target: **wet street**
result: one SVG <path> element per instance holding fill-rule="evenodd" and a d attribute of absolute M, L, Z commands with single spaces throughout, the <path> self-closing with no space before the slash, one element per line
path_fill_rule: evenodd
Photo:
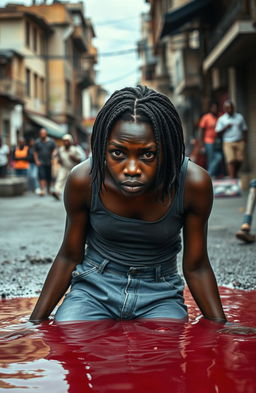
<path fill-rule="evenodd" d="M 62 202 L 58 202 L 50 196 L 40 197 L 28 193 L 22 196 L 10 198 L 0 198 L 1 213 L 0 228 L 0 261 L 1 265 L 0 276 L 0 294 L 7 297 L 24 296 L 37 296 L 41 288 L 52 261 L 61 243 L 65 224 L 65 214 Z M 219 285 L 243 289 L 256 289 L 255 260 L 256 243 L 250 245 L 246 245 L 236 239 L 234 234 L 238 229 L 243 216 L 243 210 L 247 194 L 237 198 L 216 199 L 214 205 L 209 224 L 208 249 L 211 263 L 215 272 Z M 181 254 L 179 260 L 179 270 L 181 266 Z M 255 221 L 253 227 L 255 233 Z"/>

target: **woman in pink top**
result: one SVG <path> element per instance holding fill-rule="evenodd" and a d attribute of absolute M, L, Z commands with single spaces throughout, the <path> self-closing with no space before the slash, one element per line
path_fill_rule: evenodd
<path fill-rule="evenodd" d="M 218 112 L 216 103 L 211 103 L 209 112 L 202 116 L 199 123 L 199 139 L 201 143 L 205 148 L 207 159 L 207 167 L 209 175 L 213 177 L 217 175 L 218 169 L 220 164 L 222 160 L 222 151 L 221 146 L 216 145 L 216 139 L 217 135 L 215 131 L 216 124 L 217 120 L 217 114 Z"/>

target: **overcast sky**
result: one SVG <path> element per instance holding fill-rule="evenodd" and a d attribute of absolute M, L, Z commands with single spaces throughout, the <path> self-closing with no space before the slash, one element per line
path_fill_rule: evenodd
<path fill-rule="evenodd" d="M 139 60 L 136 51 L 134 52 L 117 56 L 104 56 L 104 53 L 121 51 L 127 49 L 136 48 L 136 43 L 140 37 L 140 13 L 149 9 L 144 0 L 84 0 L 85 10 L 86 16 L 91 18 L 94 25 L 97 38 L 94 40 L 94 44 L 97 48 L 99 52 L 99 61 L 97 67 L 97 83 L 102 84 L 105 89 L 111 94 L 115 90 L 127 86 L 137 85 L 139 77 Z M 9 2 L 16 3 L 22 3 L 28 5 L 32 4 L 32 0 L 0 0 L 1 7 Z M 52 0 L 48 0 L 47 4 L 51 4 Z M 39 4 L 41 0 L 36 0 Z M 69 2 L 77 2 L 73 0 Z"/>
<path fill-rule="evenodd" d="M 128 49 L 136 47 L 136 43 L 140 37 L 140 16 L 141 12 L 147 10 L 148 7 L 144 0 L 99 0 L 85 0 L 86 13 L 91 17 L 94 23 L 97 37 L 95 43 L 100 53 L 110 52 Z M 108 57 L 103 55 L 99 57 L 98 71 L 99 69 L 98 80 L 110 93 L 115 90 L 130 85 L 134 85 L 138 82 L 139 74 L 138 68 L 139 64 L 137 52 L 126 54 Z"/>

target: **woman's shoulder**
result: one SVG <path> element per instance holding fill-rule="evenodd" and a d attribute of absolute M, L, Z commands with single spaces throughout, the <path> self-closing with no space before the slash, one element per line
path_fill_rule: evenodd
<path fill-rule="evenodd" d="M 188 167 L 185 182 L 185 205 L 188 206 L 194 205 L 192 206 L 207 205 L 212 205 L 213 196 L 212 183 L 211 179 L 207 171 L 198 165 L 191 161 L 188 162 Z"/>
<path fill-rule="evenodd" d="M 86 178 L 90 177 L 91 167 L 91 158 L 89 158 L 84 161 L 83 161 L 72 168 L 71 172 L 71 176 L 75 179 L 85 180 Z"/>
<path fill-rule="evenodd" d="M 210 183 L 211 185 L 211 179 L 207 171 L 199 165 L 190 160 L 189 159 L 188 163 L 186 179 L 186 183 L 191 186 L 197 187 L 198 186 L 203 186 L 206 182 L 206 184 Z"/>
<path fill-rule="evenodd" d="M 76 199 L 85 202 L 88 207 L 90 206 L 91 196 L 92 181 L 91 176 L 91 160 L 87 159 L 74 167 L 71 171 L 69 175 L 67 180 L 65 194 L 68 195 L 76 195 Z"/>

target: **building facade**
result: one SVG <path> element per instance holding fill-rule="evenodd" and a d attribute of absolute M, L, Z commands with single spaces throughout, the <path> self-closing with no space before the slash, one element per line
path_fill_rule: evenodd
<path fill-rule="evenodd" d="M 19 10 L 14 7 L 7 7 L 4 9 L 0 9 L 0 100 L 1 104 L 0 109 L 0 121 L 3 137 L 9 145 L 16 144 L 18 133 L 23 133 L 24 127 L 24 118 L 23 114 L 25 107 L 28 111 L 37 112 L 46 115 L 46 96 L 47 64 L 42 55 L 45 45 L 52 30 L 48 24 L 42 19 L 29 12 Z"/>
<path fill-rule="evenodd" d="M 94 66 L 97 61 L 97 50 L 92 46 L 92 41 L 95 35 L 91 21 L 85 18 L 82 3 L 65 3 L 57 2 L 50 5 L 42 4 L 29 6 L 15 5 L 8 5 L 0 10 L 0 100 L 5 103 L 0 108 L 0 123 L 4 137 L 8 143 L 15 144 L 19 133 L 29 136 L 37 136 L 38 129 L 42 127 L 46 128 L 51 136 L 59 139 L 65 132 L 70 132 L 79 142 L 86 139 L 86 130 L 83 126 L 83 119 L 86 115 L 83 111 L 83 96 L 85 89 L 95 84 L 95 75 Z M 5 79 L 8 74 L 9 82 Z M 5 92 L 9 89 L 8 96 Z M 8 82 L 8 89 L 5 88 Z"/>
<path fill-rule="evenodd" d="M 246 159 L 243 168 L 244 176 L 250 178 L 256 175 L 256 131 L 255 127 L 256 105 L 256 75 L 254 71 L 256 63 L 256 0 L 145 0 L 151 5 L 147 23 L 150 23 L 151 29 L 148 29 L 148 41 L 152 41 L 152 49 L 157 63 L 151 69 L 151 77 L 150 84 L 158 90 L 167 95 L 173 101 L 179 112 L 182 119 L 186 143 L 197 131 L 197 124 L 201 114 L 207 111 L 211 101 L 217 102 L 221 113 L 225 99 L 229 98 L 233 101 L 238 111 L 244 115 L 249 128 Z M 139 53 L 143 60 L 145 70 L 147 67 L 147 60 L 144 52 L 140 49 Z M 158 82 L 162 72 L 164 88 Z M 141 81 L 145 79 L 142 71 Z"/>

